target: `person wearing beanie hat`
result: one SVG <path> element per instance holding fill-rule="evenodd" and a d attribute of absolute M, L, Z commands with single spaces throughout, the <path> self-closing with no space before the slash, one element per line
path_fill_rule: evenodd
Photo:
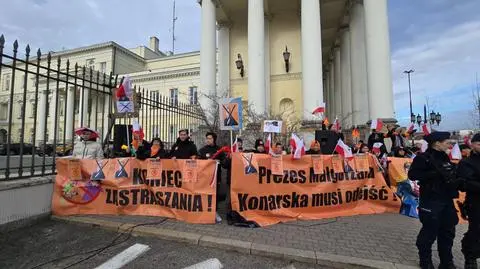
<path fill-rule="evenodd" d="M 255 153 L 266 154 L 265 149 L 264 143 L 262 139 L 258 139 L 255 141 L 255 145 L 253 146 L 256 148 L 252 151 Z"/>
<path fill-rule="evenodd" d="M 450 133 L 446 132 L 433 132 L 424 138 L 428 144 L 427 150 L 414 158 L 408 173 L 409 178 L 420 183 L 419 219 L 423 225 L 418 235 L 416 243 L 419 252 L 420 264 L 421 269 L 433 269 L 432 256 L 432 244 L 437 240 L 440 263 L 439 269 L 455 268 L 453 260 L 452 249 L 455 233 L 455 227 L 458 223 L 458 218 L 453 199 L 458 198 L 458 189 L 461 181 L 456 179 L 455 172 L 455 167 L 450 161 L 449 157 L 446 152 L 450 146 Z"/>
<path fill-rule="evenodd" d="M 471 148 L 472 150 L 469 157 L 460 161 L 457 170 L 457 176 L 466 180 L 462 190 L 466 192 L 466 199 L 464 205 L 466 216 L 469 222 L 468 232 L 467 230 L 462 241 L 462 249 L 465 259 L 465 269 L 477 269 L 477 259 L 480 258 L 480 242 L 479 240 L 480 236 L 480 133 L 476 133 L 471 140 Z"/>

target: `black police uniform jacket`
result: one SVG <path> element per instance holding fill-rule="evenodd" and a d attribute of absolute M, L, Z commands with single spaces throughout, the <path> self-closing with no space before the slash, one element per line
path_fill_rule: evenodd
<path fill-rule="evenodd" d="M 454 185 L 455 177 L 454 173 L 455 167 L 450 161 L 449 156 L 444 152 L 435 150 L 431 148 L 428 148 L 425 153 L 421 153 L 415 157 L 411 165 L 408 175 L 410 179 L 420 181 L 420 197 L 423 199 L 448 201 L 458 197 L 458 193 L 457 189 Z"/>
<path fill-rule="evenodd" d="M 478 153 L 472 152 L 468 158 L 461 160 L 457 168 L 457 176 L 465 180 L 464 184 L 463 189 L 466 193 L 466 203 L 480 209 L 480 154 Z"/>
<path fill-rule="evenodd" d="M 170 157 L 172 158 L 174 157 L 178 159 L 189 159 L 193 156 L 197 156 L 197 148 L 195 144 L 188 138 L 184 141 L 182 141 L 178 138 L 176 142 L 172 147 L 171 151 L 170 152 Z"/>

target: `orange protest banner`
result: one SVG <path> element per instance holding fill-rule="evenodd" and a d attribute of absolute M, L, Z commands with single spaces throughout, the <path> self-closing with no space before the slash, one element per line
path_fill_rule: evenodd
<path fill-rule="evenodd" d="M 342 169 L 341 173 L 335 171 L 332 166 L 332 156 L 322 155 L 321 157 L 325 167 L 321 174 L 315 174 L 311 156 L 307 155 L 298 160 L 287 158 L 283 160 L 284 175 L 276 175 L 272 173 L 270 156 L 266 155 L 255 154 L 254 158 L 257 164 L 255 172 L 246 173 L 248 164 L 243 161 L 244 154 L 232 154 L 232 183 L 231 190 L 232 208 L 247 220 L 255 222 L 261 226 L 271 225 L 280 222 L 296 220 L 307 220 L 357 215 L 359 214 L 398 213 L 400 208 L 400 201 L 386 184 L 382 174 L 371 165 L 367 171 L 359 171 L 343 172 L 343 159 L 340 158 Z"/>
<path fill-rule="evenodd" d="M 168 217 L 192 223 L 215 223 L 215 212 L 216 188 L 210 185 L 217 164 L 212 160 L 196 160 L 197 172 L 197 182 L 185 182 L 183 170 L 178 167 L 183 167 L 186 160 L 162 160 L 162 169 L 160 175 L 156 178 L 147 179 L 149 162 L 131 158 L 102 160 L 80 160 L 81 169 L 87 175 L 82 175 L 83 181 L 70 179 L 69 164 L 70 159 L 57 159 L 57 173 L 52 200 L 52 210 L 54 215 L 102 214 L 115 215 L 139 215 Z M 93 174 L 105 176 L 103 180 L 91 180 Z M 128 173 L 124 168 L 127 163 L 131 169 Z"/>
<path fill-rule="evenodd" d="M 366 154 L 357 154 L 354 159 L 355 161 L 356 170 L 359 171 L 366 172 L 364 171 L 369 171 L 370 164 L 369 163 L 369 156 Z"/>
<path fill-rule="evenodd" d="M 339 155 L 332 155 L 330 159 L 331 163 L 332 163 L 332 167 L 335 173 L 343 173 L 344 171 L 344 162 L 343 158 Z"/>
<path fill-rule="evenodd" d="M 146 160 L 147 164 L 147 179 L 154 179 L 159 178 L 161 177 L 162 169 L 162 163 L 160 159 L 148 159 Z"/>
<path fill-rule="evenodd" d="M 408 171 L 413 160 L 410 158 L 395 158 L 389 157 L 388 159 L 390 162 L 388 169 L 388 175 L 392 186 L 396 186 L 399 183 L 408 179 Z"/>
<path fill-rule="evenodd" d="M 68 169 L 69 177 L 73 179 L 71 180 L 82 180 L 81 169 L 81 164 L 79 159 L 69 159 L 68 162 Z"/>
<path fill-rule="evenodd" d="M 185 160 L 184 163 L 183 174 L 184 172 L 184 181 L 187 182 L 197 182 L 198 178 L 198 171 L 197 160 Z"/>
<path fill-rule="evenodd" d="M 282 156 L 280 155 L 274 155 L 272 156 L 271 157 L 271 162 L 272 174 L 277 175 L 283 175 L 283 165 Z"/>
<path fill-rule="evenodd" d="M 311 155 L 313 170 L 314 170 L 314 174 L 317 175 L 323 174 L 324 169 L 324 165 L 322 156 L 320 155 Z"/>

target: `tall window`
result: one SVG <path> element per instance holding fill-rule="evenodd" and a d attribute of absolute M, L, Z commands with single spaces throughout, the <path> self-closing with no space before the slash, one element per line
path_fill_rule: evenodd
<path fill-rule="evenodd" d="M 172 89 L 170 89 L 170 101 L 172 106 L 178 106 L 178 89 L 176 88 Z"/>
<path fill-rule="evenodd" d="M 199 103 L 198 102 L 197 87 L 195 86 L 191 86 L 193 87 L 189 87 L 189 100 L 191 105 L 195 105 Z"/>
<path fill-rule="evenodd" d="M 24 104 L 23 102 L 19 102 L 19 106 L 18 119 L 22 119 L 23 118 L 23 114 Z"/>
<path fill-rule="evenodd" d="M 100 72 L 102 73 L 106 73 L 106 67 L 107 63 L 105 62 L 101 62 L 100 65 Z"/>
<path fill-rule="evenodd" d="M 95 59 L 87 59 L 86 62 L 86 67 L 89 69 L 95 70 Z"/>
<path fill-rule="evenodd" d="M 3 90 L 5 91 L 9 91 L 10 89 L 11 80 L 10 79 L 10 74 L 4 74 L 3 79 Z"/>
<path fill-rule="evenodd" d="M 8 116 L 8 103 L 3 103 L 1 104 L 0 105 L 0 120 L 5 121 L 7 120 Z"/>

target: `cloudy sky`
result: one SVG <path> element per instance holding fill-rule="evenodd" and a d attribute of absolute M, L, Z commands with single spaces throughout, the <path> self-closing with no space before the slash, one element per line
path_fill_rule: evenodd
<path fill-rule="evenodd" d="M 480 0 L 389 0 L 389 10 L 393 77 L 396 117 L 404 124 L 409 119 L 408 82 L 403 70 L 414 69 L 412 76 L 412 92 L 415 113 L 422 113 L 424 104 L 428 101 L 430 109 L 442 112 L 444 119 L 442 127 L 446 129 L 467 128 L 472 126 L 472 91 L 475 85 L 475 76 L 480 70 Z M 160 38 L 160 46 L 163 51 L 171 50 L 171 38 L 172 0 L 141 0 L 134 6 L 130 0 L 79 0 L 75 1 L 55 0 L 0 0 L 0 33 L 4 34 L 8 41 L 18 40 L 20 44 L 29 43 L 35 49 L 39 47 L 44 51 L 68 49 L 113 40 L 126 47 L 134 47 L 148 43 L 148 36 L 155 35 Z M 177 35 L 176 53 L 199 50 L 200 10 L 196 0 L 177 0 Z"/>

